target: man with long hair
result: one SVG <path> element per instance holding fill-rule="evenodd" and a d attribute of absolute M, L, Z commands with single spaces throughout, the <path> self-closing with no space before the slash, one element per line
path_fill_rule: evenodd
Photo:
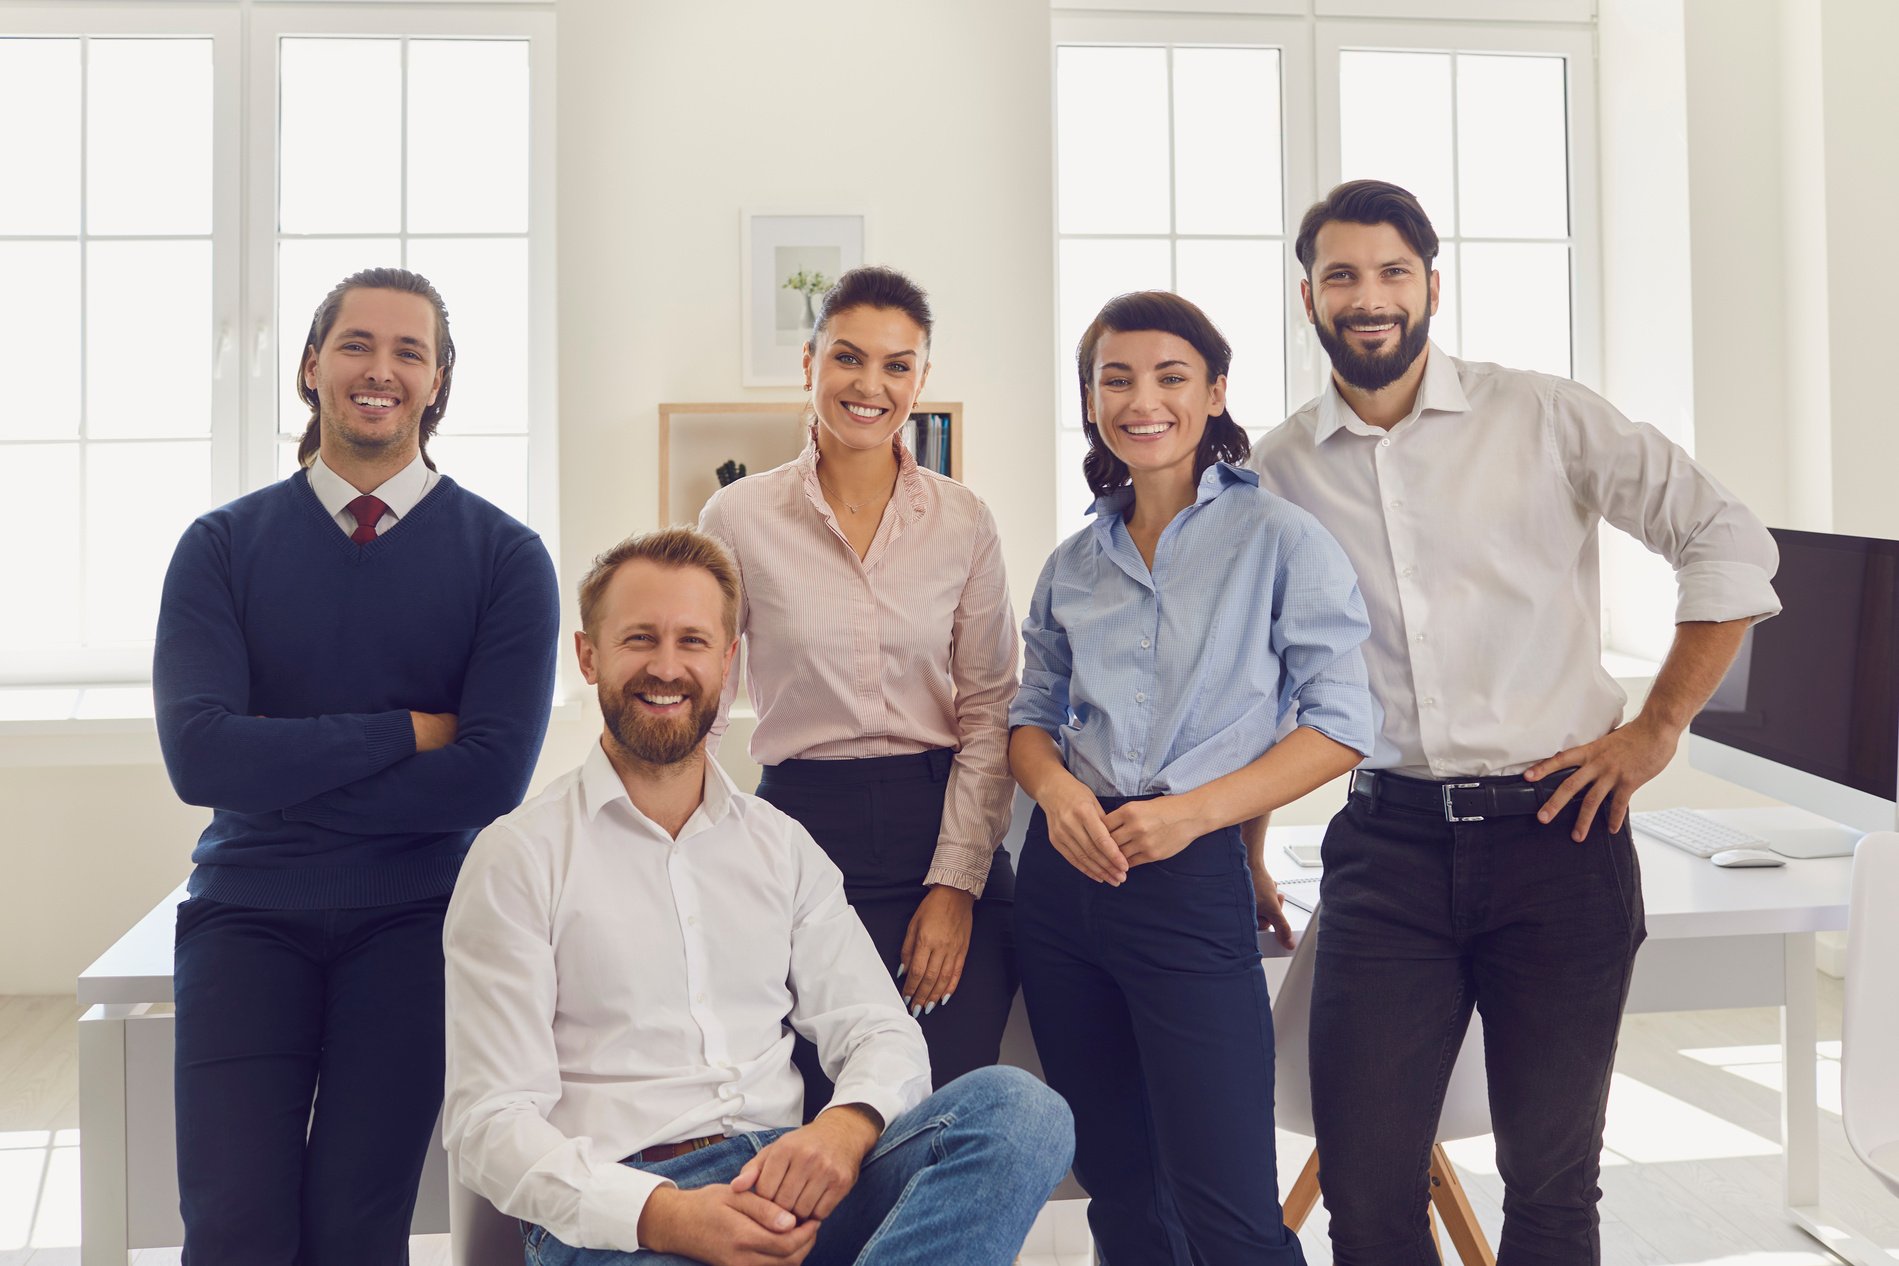
<path fill-rule="evenodd" d="M 399 269 L 371 269 L 344 280 L 320 304 L 298 358 L 298 392 L 312 410 L 296 474 L 199 517 L 180 540 L 165 582 L 153 668 L 159 734 L 169 774 L 181 799 L 213 809 L 177 921 L 175 964 L 177 1167 L 188 1262 L 315 1265 L 404 1262 L 416 1189 L 440 1101 L 443 1071 L 442 919 L 463 856 L 477 831 L 521 800 L 548 723 L 558 628 L 557 587 L 548 554 L 535 533 L 435 470 L 425 449 L 446 408 L 455 362 L 444 304 L 427 280 Z"/>

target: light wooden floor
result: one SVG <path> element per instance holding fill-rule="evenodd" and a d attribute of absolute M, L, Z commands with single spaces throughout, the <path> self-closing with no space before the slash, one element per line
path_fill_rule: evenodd
<path fill-rule="evenodd" d="M 1834 1260 L 1781 1217 L 1780 1198 L 1777 1011 L 1758 1009 L 1634 1016 L 1624 1024 L 1603 1175 L 1603 1255 L 1606 1266 L 1824 1266 Z M 77 1006 L 61 998 L 0 998 L 0 1266 L 78 1266 Z M 1839 983 L 1821 978 L 1822 1102 L 1823 1181 L 1828 1205 L 1899 1255 L 1899 1202 L 1859 1165 L 1846 1146 L 1837 1115 Z M 1078 1204 L 1051 1208 L 1024 1255 L 1024 1266 L 1080 1266 L 1088 1260 Z M 1453 1156 L 1493 1243 L 1500 1227 L 1502 1188 L 1487 1138 L 1453 1145 Z M 1282 1185 L 1289 1185 L 1311 1148 L 1308 1139 L 1279 1136 Z M 1322 1205 L 1301 1236 L 1312 1266 L 1329 1263 Z M 447 1266 L 447 1237 L 430 1235 L 411 1242 L 415 1266 Z M 150 1249 L 130 1255 L 132 1266 L 172 1266 L 178 1251 Z"/>

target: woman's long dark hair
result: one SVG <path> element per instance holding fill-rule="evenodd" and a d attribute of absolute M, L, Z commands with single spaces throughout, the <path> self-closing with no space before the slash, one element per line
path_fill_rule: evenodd
<path fill-rule="evenodd" d="M 436 431 L 448 404 L 455 360 L 455 350 L 444 302 L 434 286 L 421 275 L 395 267 L 377 267 L 357 272 L 337 284 L 317 307 L 296 366 L 297 393 L 312 411 L 298 447 L 299 466 L 311 467 L 320 448 L 320 400 L 316 391 L 304 383 L 304 368 L 313 352 L 319 352 L 337 320 L 344 297 L 353 289 L 380 289 L 419 295 L 428 300 L 435 312 L 436 360 L 442 371 L 441 384 L 432 404 L 425 407 L 421 414 L 418 439 L 422 458 L 431 471 L 436 465 L 427 453 L 427 443 Z"/>
<path fill-rule="evenodd" d="M 1087 448 L 1083 471 L 1090 488 L 1098 496 L 1130 485 L 1132 479 L 1126 464 L 1110 450 L 1095 423 L 1088 418 L 1088 402 L 1098 345 L 1104 334 L 1158 331 L 1172 334 L 1189 343 L 1206 361 L 1209 385 L 1228 372 L 1231 359 L 1231 345 L 1198 306 L 1169 291 L 1140 291 L 1121 295 L 1109 301 L 1086 330 L 1078 345 L 1076 359 Z M 1215 461 L 1242 462 L 1250 452 L 1250 438 L 1225 410 L 1209 418 L 1196 453 L 1195 480 Z"/>

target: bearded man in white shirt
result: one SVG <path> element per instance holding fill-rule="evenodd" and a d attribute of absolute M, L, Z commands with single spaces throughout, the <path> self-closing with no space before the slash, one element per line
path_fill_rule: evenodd
<path fill-rule="evenodd" d="M 1062 1100 L 1026 1072 L 980 1068 L 932 1094 L 926 1046 L 823 852 L 792 818 L 736 788 L 703 748 L 736 647 L 737 569 L 719 542 L 684 527 L 632 537 L 599 558 L 581 586 L 580 670 L 597 689 L 606 730 L 583 764 L 481 834 L 465 862 L 446 921 L 448 1060 L 445 1135 L 457 1179 L 523 1223 L 527 1261 L 542 1266 L 799 1263 L 1006 1263 L 1072 1157 L 1072 1121 Z M 811 1124 L 801 1128 L 803 1080 L 791 1061 L 794 1030 L 815 1042 L 836 1095 Z"/>
<path fill-rule="evenodd" d="M 1626 818 L 1631 794 L 1661 771 L 1736 654 L 1747 625 L 1780 609 L 1770 583 L 1778 555 L 1763 525 L 1679 448 L 1571 380 L 1451 358 L 1428 340 L 1439 297 L 1436 233 L 1413 195 L 1383 181 L 1344 183 L 1306 214 L 1297 241 L 1306 311 L 1333 364 L 1329 387 L 1252 450 L 1261 483 L 1315 515 L 1352 558 L 1373 628 L 1363 650 L 1384 728 L 1327 834 L 1311 1034 L 1314 1119 L 1336 1263 L 1437 1263 L 1426 1217 L 1426 1169 L 1446 1082 L 1474 1006 L 1482 1013 L 1499 1168 L 1506 1187 L 1499 1261 L 1512 1264 L 1599 1262 L 1599 1156 L 1617 1032 L 1644 923 L 1639 874 Z M 1638 715 L 1623 724 L 1624 695 L 1601 665 L 1597 527 L 1607 520 L 1673 563 L 1680 589 L 1674 645 Z"/>

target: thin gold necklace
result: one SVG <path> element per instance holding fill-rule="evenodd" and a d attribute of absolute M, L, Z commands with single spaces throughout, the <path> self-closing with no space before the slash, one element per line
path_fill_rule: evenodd
<path fill-rule="evenodd" d="M 854 503 L 840 494 L 825 480 L 820 469 L 818 476 L 821 487 L 829 494 L 844 504 L 848 511 L 854 515 L 860 512 L 862 507 L 868 504 L 868 500 Z M 895 480 L 893 476 L 892 488 L 894 489 Z M 885 495 L 887 500 L 889 495 L 888 491 Z"/>

